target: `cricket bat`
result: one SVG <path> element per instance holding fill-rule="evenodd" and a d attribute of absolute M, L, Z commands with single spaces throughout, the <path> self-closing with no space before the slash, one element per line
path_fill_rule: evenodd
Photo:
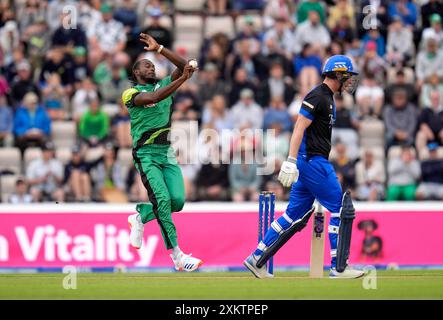
<path fill-rule="evenodd" d="M 323 278 L 324 258 L 325 232 L 324 233 L 325 217 L 322 205 L 316 201 L 315 208 L 313 224 L 311 244 L 310 265 L 310 269 L 309 276 L 312 278 Z"/>

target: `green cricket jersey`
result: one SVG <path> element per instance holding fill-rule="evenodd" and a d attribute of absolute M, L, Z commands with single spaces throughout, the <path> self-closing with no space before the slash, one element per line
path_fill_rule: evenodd
<path fill-rule="evenodd" d="M 167 137 L 171 124 L 170 122 L 172 109 L 173 95 L 170 96 L 159 102 L 154 105 L 144 106 L 134 106 L 134 99 L 136 95 L 142 92 L 153 92 L 160 88 L 164 87 L 172 82 L 171 76 L 168 76 L 154 84 L 137 85 L 124 91 L 122 95 L 122 100 L 124 104 L 128 109 L 131 121 L 131 133 L 133 140 L 133 147 L 138 148 L 145 144 L 168 144 Z"/>

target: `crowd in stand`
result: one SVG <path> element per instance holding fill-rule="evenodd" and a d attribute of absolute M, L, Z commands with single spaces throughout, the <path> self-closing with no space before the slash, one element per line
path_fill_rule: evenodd
<path fill-rule="evenodd" d="M 321 67 L 329 55 L 345 54 L 351 57 L 360 73 L 360 84 L 354 95 L 336 95 L 336 117 L 331 158 L 343 188 L 351 189 L 354 198 L 364 201 L 426 200 L 443 199 L 443 3 L 439 0 L 304 0 L 207 0 L 199 10 L 185 8 L 189 1 L 131 0 L 98 1 L 94 0 L 0 0 L 0 151 L 1 155 L 14 148 L 20 152 L 19 172 L 8 169 L 8 164 L 1 164 L 1 178 L 14 174 L 14 190 L 7 194 L 2 182 L 2 201 L 15 203 L 47 201 L 147 201 L 146 191 L 131 161 L 125 161 L 132 145 L 128 112 L 121 102 L 121 93 L 131 85 L 131 66 L 138 58 L 145 57 L 153 61 L 159 79 L 171 73 L 174 68 L 163 56 L 145 53 L 139 38 L 140 32 L 149 33 L 160 43 L 184 56 L 197 55 L 200 70 L 176 92 L 171 118 L 174 125 L 197 121 L 200 129 L 209 129 L 220 134 L 225 130 L 237 129 L 240 134 L 227 142 L 210 136 L 199 140 L 197 150 L 206 161 L 188 164 L 185 153 L 176 152 L 185 178 L 187 200 L 257 201 L 259 190 L 273 190 L 279 199 L 285 199 L 289 194 L 277 181 L 279 166 L 287 155 L 290 137 L 303 97 L 321 81 Z M 175 22 L 178 14 L 204 20 L 210 17 L 227 17 L 233 25 L 233 35 L 223 24 L 217 31 L 207 36 L 204 23 L 201 32 L 201 45 L 196 50 L 177 42 Z M 274 148 L 264 151 L 265 158 L 275 160 L 275 172 L 265 175 L 257 175 L 258 163 L 245 163 L 243 155 L 265 144 L 271 138 Z M 75 129 L 67 145 L 61 145 L 56 124 L 73 125 Z M 227 151 L 229 158 L 240 158 L 230 164 L 213 157 L 214 149 Z M 264 129 L 263 142 L 247 134 L 248 129 Z M 37 148 L 42 151 L 29 158 L 30 151 Z M 68 156 L 61 159 L 62 149 L 69 149 Z M 273 129 L 274 135 L 267 134 L 267 129 Z"/>

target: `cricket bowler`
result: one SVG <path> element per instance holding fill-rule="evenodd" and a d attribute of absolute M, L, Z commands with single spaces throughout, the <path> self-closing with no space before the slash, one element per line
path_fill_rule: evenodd
<path fill-rule="evenodd" d="M 288 159 L 283 162 L 278 178 L 284 187 L 291 187 L 289 203 L 285 213 L 272 223 L 270 228 L 254 252 L 244 261 L 244 265 L 258 278 L 273 277 L 267 271 L 266 262 L 297 232 L 304 228 L 314 210 L 313 203 L 315 199 L 332 213 L 328 229 L 331 251 L 331 268 L 329 278 L 357 278 L 362 276 L 365 272 L 349 268 L 347 263 L 349 255 L 352 227 L 355 211 L 349 191 L 343 193 L 339 182 L 332 165 L 328 160 L 331 147 L 331 132 L 336 116 L 333 95 L 345 91 L 353 94 L 358 83 L 357 74 L 349 58 L 342 55 L 334 55 L 327 60 L 322 70 L 323 82 L 307 94 L 303 101 L 291 138 Z"/>
<path fill-rule="evenodd" d="M 182 210 L 185 200 L 184 184 L 182 174 L 169 140 L 169 133 L 171 129 L 171 120 L 173 97 L 176 90 L 187 80 L 191 77 L 196 68 L 196 60 L 188 62 L 175 53 L 159 44 L 151 36 L 142 33 L 139 38 L 145 45 L 144 50 L 160 53 L 177 67 L 171 75 L 160 80 L 156 79 L 155 67 L 153 63 L 147 59 L 138 60 L 133 67 L 133 77 L 136 83 L 133 87 L 124 91 L 122 95 L 122 101 L 128 109 L 131 121 L 131 133 L 133 140 L 133 160 L 136 168 L 148 193 L 150 203 L 139 203 L 136 207 L 137 213 L 129 216 L 128 220 L 130 228 L 130 242 L 132 246 L 138 249 L 142 246 L 144 225 L 150 221 L 156 219 L 161 231 L 163 239 L 173 261 L 176 270 L 189 272 L 194 271 L 201 266 L 203 261 L 182 252 L 178 245 L 176 228 L 172 219 L 171 213 Z"/>

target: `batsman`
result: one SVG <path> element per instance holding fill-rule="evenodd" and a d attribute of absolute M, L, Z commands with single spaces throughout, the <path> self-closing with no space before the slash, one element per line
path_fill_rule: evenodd
<path fill-rule="evenodd" d="M 362 276 L 365 272 L 351 268 L 347 265 L 350 247 L 352 224 L 355 217 L 355 211 L 349 191 L 343 193 L 339 182 L 332 165 L 328 160 L 331 147 L 331 134 L 336 115 L 333 93 L 354 92 L 358 83 L 358 74 L 354 69 L 351 61 L 348 57 L 341 55 L 334 55 L 327 60 L 322 71 L 323 82 L 310 91 L 304 99 L 291 138 L 288 158 L 283 163 L 278 178 L 284 187 L 291 187 L 289 203 L 283 215 L 273 222 L 267 233 L 254 252 L 244 261 L 244 265 L 258 278 L 273 277 L 267 272 L 266 263 L 296 232 L 301 231 L 306 225 L 314 210 L 313 203 L 316 198 L 322 206 L 330 211 L 331 215 L 328 231 L 331 250 L 331 268 L 329 278 L 357 278 Z"/>
<path fill-rule="evenodd" d="M 171 128 L 171 120 L 173 97 L 176 90 L 191 77 L 196 68 L 196 61 L 192 59 L 188 62 L 175 53 L 157 43 L 155 39 L 148 35 L 141 33 L 140 40 L 146 45 L 143 49 L 161 54 L 169 60 L 177 67 L 170 76 L 160 79 L 156 79 L 155 66 L 149 59 L 138 60 L 133 67 L 133 77 L 136 83 L 133 87 L 123 91 L 122 100 L 129 112 L 131 124 L 131 133 L 133 140 L 133 149 L 132 153 L 135 166 L 141 176 L 142 181 L 147 191 L 150 203 L 139 203 L 136 207 L 137 213 L 129 216 L 128 220 L 130 228 L 130 242 L 132 246 L 138 249 L 142 246 L 144 225 L 151 220 L 157 220 L 166 247 L 169 251 L 176 270 L 190 272 L 196 270 L 202 264 L 201 260 L 182 252 L 178 244 L 176 228 L 172 219 L 171 213 L 182 210 L 185 200 L 184 184 L 182 174 L 169 140 L 169 135 Z"/>

